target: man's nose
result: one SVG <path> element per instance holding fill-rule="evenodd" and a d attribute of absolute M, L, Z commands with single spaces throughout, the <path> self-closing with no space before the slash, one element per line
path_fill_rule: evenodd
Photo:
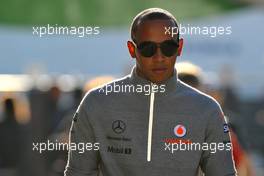
<path fill-rule="evenodd" d="M 154 56 L 153 55 L 153 59 L 157 62 L 161 62 L 165 60 L 165 56 L 163 55 L 160 48 L 157 48 L 157 50 Z"/>

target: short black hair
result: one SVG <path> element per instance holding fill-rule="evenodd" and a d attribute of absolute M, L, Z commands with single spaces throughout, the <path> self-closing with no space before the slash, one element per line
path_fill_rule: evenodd
<path fill-rule="evenodd" d="M 138 14 L 136 15 L 131 24 L 130 32 L 131 34 L 131 38 L 136 44 L 136 33 L 138 29 L 138 25 L 142 23 L 143 22 L 150 20 L 172 20 L 175 24 L 174 28 L 175 27 L 178 28 L 178 24 L 176 18 L 169 12 L 163 9 L 159 8 L 150 8 L 144 10 Z M 177 41 L 179 41 L 179 33 L 178 31 L 177 37 Z"/>

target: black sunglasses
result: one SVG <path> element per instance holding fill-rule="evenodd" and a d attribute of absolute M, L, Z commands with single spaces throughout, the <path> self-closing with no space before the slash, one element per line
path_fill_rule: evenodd
<path fill-rule="evenodd" d="M 139 43 L 141 44 L 136 45 L 139 52 L 143 57 L 150 57 L 154 56 L 157 51 L 157 50 L 159 47 L 161 51 L 164 56 L 169 57 L 170 57 L 177 53 L 177 48 L 178 50 L 179 45 L 176 41 L 172 40 L 166 40 L 160 43 L 156 43 L 151 41 L 146 41 Z"/>

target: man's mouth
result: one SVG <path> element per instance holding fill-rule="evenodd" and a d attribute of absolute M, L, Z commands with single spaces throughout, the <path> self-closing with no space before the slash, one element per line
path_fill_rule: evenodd
<path fill-rule="evenodd" d="M 161 74 L 166 72 L 167 70 L 167 68 L 153 68 L 152 71 L 153 72 L 156 74 Z"/>

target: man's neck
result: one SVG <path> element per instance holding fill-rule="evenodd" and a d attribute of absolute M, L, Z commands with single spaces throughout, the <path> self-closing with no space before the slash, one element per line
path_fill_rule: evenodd
<path fill-rule="evenodd" d="M 160 82 L 154 82 L 149 79 L 139 70 L 137 66 L 136 67 L 136 74 L 140 77 L 146 80 L 151 82 L 152 83 L 157 84 L 161 84 L 167 81 L 168 79 L 169 81 L 169 78 L 173 77 L 174 72 L 172 73 L 170 77 L 166 80 L 164 80 Z"/>

